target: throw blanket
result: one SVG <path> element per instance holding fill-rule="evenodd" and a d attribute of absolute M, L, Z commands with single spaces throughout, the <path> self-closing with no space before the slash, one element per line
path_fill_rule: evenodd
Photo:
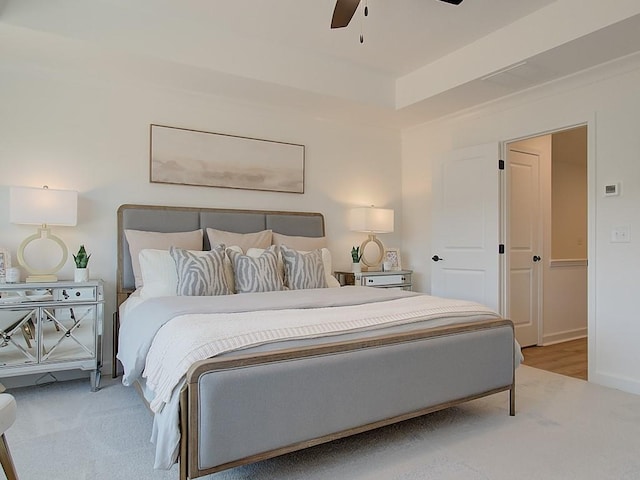
<path fill-rule="evenodd" d="M 173 318 L 181 315 L 205 313 L 233 313 L 266 310 L 299 309 L 329 307 L 345 305 L 356 305 L 405 297 L 419 294 L 410 292 L 366 287 L 331 288 L 251 293 L 233 295 L 196 297 L 188 296 L 158 297 L 145 300 L 121 318 L 118 352 L 117 358 L 121 361 L 124 369 L 123 384 L 129 386 L 141 378 L 147 354 L 155 335 L 164 324 Z"/>
<path fill-rule="evenodd" d="M 283 340 L 313 338 L 337 335 L 343 333 L 377 329 L 419 321 L 431 320 L 428 326 L 433 327 L 463 322 L 471 316 L 498 317 L 496 313 L 482 305 L 466 301 L 446 299 L 424 295 L 419 295 L 365 304 L 316 308 L 273 310 L 247 312 L 181 315 L 166 323 L 157 333 L 147 355 L 146 364 L 143 375 L 147 380 L 147 387 L 153 391 L 155 396 L 150 405 L 153 412 L 159 412 L 170 399 L 173 391 L 193 363 L 225 353 Z"/>

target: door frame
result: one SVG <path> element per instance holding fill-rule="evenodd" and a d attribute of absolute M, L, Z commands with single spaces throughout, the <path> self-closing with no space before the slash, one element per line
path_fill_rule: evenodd
<path fill-rule="evenodd" d="M 551 127 L 544 127 L 537 131 L 533 129 L 500 141 L 501 158 L 506 159 L 508 144 L 519 141 L 583 126 L 587 126 L 587 240 L 588 244 L 587 253 L 588 266 L 587 271 L 587 324 L 588 346 L 588 380 L 590 381 L 598 375 L 595 370 L 597 354 L 596 323 L 596 214 L 597 185 L 596 180 L 596 116 L 594 111 L 590 114 L 568 122 Z M 502 243 L 506 242 L 506 229 L 508 222 L 506 203 L 507 199 L 507 182 L 506 175 L 502 175 L 500 197 L 500 238 Z M 508 262 L 503 259 L 500 263 L 500 306 L 502 312 L 506 312 Z"/>

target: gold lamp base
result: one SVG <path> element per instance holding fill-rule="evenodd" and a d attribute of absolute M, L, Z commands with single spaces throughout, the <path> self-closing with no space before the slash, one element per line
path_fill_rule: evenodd
<path fill-rule="evenodd" d="M 60 238 L 52 234 L 44 224 L 37 233 L 26 238 L 20 245 L 17 252 L 18 263 L 30 274 L 26 279 L 26 283 L 50 283 L 58 281 L 56 274 L 64 265 L 68 257 L 68 251 L 66 246 Z M 62 257 L 60 262 L 56 266 L 49 270 L 39 271 L 28 265 L 24 257 L 25 250 L 29 243 L 39 239 L 48 239 L 53 241 L 58 244 L 62 251 Z"/>
<path fill-rule="evenodd" d="M 50 274 L 45 274 L 41 275 L 32 275 L 28 276 L 25 280 L 26 283 L 53 283 L 58 281 L 58 279 L 56 275 Z"/>
<path fill-rule="evenodd" d="M 364 241 L 361 245 L 360 250 L 362 253 L 361 261 L 366 267 L 373 268 L 379 267 L 383 261 L 385 252 L 384 247 L 381 241 L 373 234 L 369 234 L 368 239 Z M 379 254 L 377 258 L 373 260 L 367 258 L 365 252 L 365 247 L 370 243 L 374 243 L 378 246 L 379 250 Z"/>

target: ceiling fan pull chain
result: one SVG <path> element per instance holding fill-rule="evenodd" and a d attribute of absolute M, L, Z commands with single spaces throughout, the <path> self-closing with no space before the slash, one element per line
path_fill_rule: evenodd
<path fill-rule="evenodd" d="M 360 43 L 362 44 L 364 43 L 363 28 L 363 23 L 361 20 L 361 24 Z M 369 1 L 365 0 L 364 12 L 364 16 L 367 17 L 368 15 L 368 2 Z"/>

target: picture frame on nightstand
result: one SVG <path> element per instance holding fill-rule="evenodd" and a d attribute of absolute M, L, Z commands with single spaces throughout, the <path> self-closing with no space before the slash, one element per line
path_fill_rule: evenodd
<path fill-rule="evenodd" d="M 383 261 L 386 266 L 387 262 L 390 266 L 389 270 L 393 271 L 397 271 L 402 270 L 402 266 L 400 250 L 397 248 L 385 248 L 385 251 Z"/>
<path fill-rule="evenodd" d="M 8 249 L 0 247 L 0 283 L 5 283 L 6 276 L 6 272 L 11 266 L 11 256 Z"/>

